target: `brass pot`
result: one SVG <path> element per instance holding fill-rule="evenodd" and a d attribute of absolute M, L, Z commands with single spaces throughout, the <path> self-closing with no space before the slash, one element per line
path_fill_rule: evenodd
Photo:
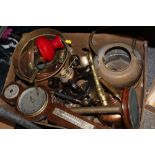
<path fill-rule="evenodd" d="M 134 84 L 139 78 L 141 74 L 142 67 L 141 66 L 141 58 L 139 52 L 136 50 L 133 51 L 132 47 L 126 44 L 122 43 L 112 43 L 114 44 L 109 44 L 102 47 L 98 52 L 98 56 L 96 56 L 94 61 L 96 70 L 98 74 L 101 77 L 100 80 L 104 85 L 104 81 L 105 81 L 117 88 L 121 88 L 128 87 Z"/>
<path fill-rule="evenodd" d="M 45 36 L 50 39 L 52 39 L 56 36 L 54 35 L 59 35 L 61 38 L 65 46 L 64 51 L 65 55 L 64 62 L 62 63 L 57 63 L 57 54 L 52 62 L 46 63 L 46 67 L 42 70 L 37 71 L 37 72 L 34 79 L 38 82 L 38 81 L 42 81 L 47 79 L 59 73 L 62 68 L 67 64 L 68 66 L 68 57 L 70 54 L 68 45 L 66 44 L 65 43 L 64 39 L 60 32 L 50 29 L 44 28 L 46 29 L 39 29 L 23 35 L 14 52 L 13 57 L 13 64 L 15 72 L 20 78 L 29 82 L 32 82 L 33 77 L 36 71 L 34 67 L 33 69 L 34 57 L 35 43 L 35 39 L 39 37 L 40 36 Z"/>

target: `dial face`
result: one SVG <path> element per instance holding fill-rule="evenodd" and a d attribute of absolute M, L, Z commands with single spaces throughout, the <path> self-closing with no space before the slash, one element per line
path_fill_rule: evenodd
<path fill-rule="evenodd" d="M 10 99 L 12 99 L 18 96 L 19 92 L 19 86 L 15 84 L 12 84 L 10 85 L 5 89 L 4 94 L 5 98 Z"/>
<path fill-rule="evenodd" d="M 42 112 L 43 108 L 47 102 L 47 94 L 44 89 L 43 89 L 40 87 L 33 87 L 26 89 L 20 96 L 18 102 L 18 107 L 17 107 L 19 111 L 25 115 L 34 115 L 36 112 L 38 115 L 38 112 Z"/>

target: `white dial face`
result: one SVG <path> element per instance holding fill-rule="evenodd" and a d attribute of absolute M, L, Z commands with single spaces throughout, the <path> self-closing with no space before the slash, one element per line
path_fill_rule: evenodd
<path fill-rule="evenodd" d="M 12 99 L 18 96 L 19 92 L 19 86 L 15 84 L 12 84 L 10 85 L 5 89 L 4 94 L 5 98 L 10 99 Z"/>
<path fill-rule="evenodd" d="M 26 89 L 20 96 L 18 102 L 18 107 L 19 111 L 25 115 L 32 115 L 42 109 L 43 106 L 44 108 L 44 105 L 47 100 L 47 95 L 45 91 L 40 87 L 33 87 Z"/>

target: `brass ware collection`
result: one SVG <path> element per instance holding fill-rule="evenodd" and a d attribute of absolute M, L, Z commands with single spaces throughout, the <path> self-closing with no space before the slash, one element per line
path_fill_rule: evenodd
<path fill-rule="evenodd" d="M 139 128 L 141 111 L 140 105 L 136 88 L 140 79 L 143 74 L 143 61 L 140 49 L 136 48 L 136 44 L 129 44 L 122 42 L 112 42 L 107 44 L 103 43 L 99 48 L 95 48 L 92 40 L 95 33 L 93 32 L 88 40 L 89 47 L 82 47 L 86 51 L 81 56 L 80 51 L 76 52 L 72 46 L 71 41 L 58 31 L 45 28 L 47 29 L 39 29 L 23 35 L 13 54 L 13 67 L 18 80 L 7 85 L 4 89 L 1 98 L 11 106 L 14 107 L 15 111 L 22 117 L 36 124 L 40 124 L 45 127 L 72 128 L 90 129 L 127 128 Z"/>

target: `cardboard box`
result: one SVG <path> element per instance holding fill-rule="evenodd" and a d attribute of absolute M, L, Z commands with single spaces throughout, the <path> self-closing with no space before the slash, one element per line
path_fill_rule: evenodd
<path fill-rule="evenodd" d="M 143 113 L 144 104 L 144 100 L 146 87 L 146 52 L 147 52 L 145 48 L 144 47 L 144 43 L 148 43 L 145 41 L 141 40 L 137 40 L 136 43 L 136 50 L 137 48 L 140 52 L 143 60 L 143 72 L 141 77 L 136 87 L 136 91 L 138 95 L 138 100 L 141 110 L 142 108 L 142 113 Z M 63 34 L 66 40 L 67 39 L 72 40 L 72 48 L 74 49 L 74 53 L 78 53 L 81 56 L 86 54 L 83 52 L 82 51 L 83 48 L 89 48 L 88 40 L 90 34 L 88 33 L 65 33 Z M 104 45 L 111 43 L 121 42 L 130 45 L 132 45 L 133 38 L 123 36 L 119 36 L 110 34 L 96 34 L 93 39 L 93 42 L 96 48 L 98 49 Z M 11 65 L 5 82 L 5 86 L 4 87 L 15 80 L 15 75 L 13 67 L 13 65 Z M 6 123 L 0 123 L 0 128 L 12 128 L 13 126 L 8 123 L 4 122 Z M 8 105 L 8 104 L 1 101 L 0 100 L 0 105 L 5 106 L 7 106 L 10 110 L 14 110 L 13 108 Z M 141 123 L 143 123 L 143 118 L 141 118 Z M 142 117 L 143 115 L 143 114 L 141 114 Z"/>

